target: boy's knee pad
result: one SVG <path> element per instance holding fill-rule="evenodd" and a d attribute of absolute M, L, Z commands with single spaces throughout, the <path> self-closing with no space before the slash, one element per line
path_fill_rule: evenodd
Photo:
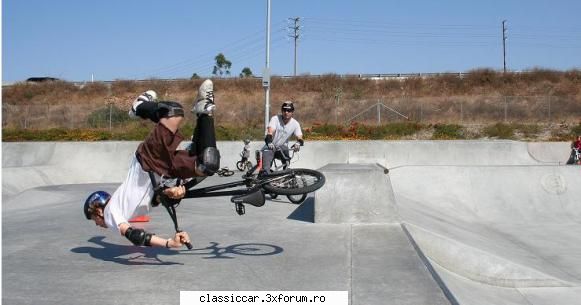
<path fill-rule="evenodd" d="M 214 173 L 220 168 L 220 155 L 219 150 L 215 147 L 208 147 L 203 150 L 201 157 L 201 161 L 204 166 L 206 171 L 213 174 Z"/>

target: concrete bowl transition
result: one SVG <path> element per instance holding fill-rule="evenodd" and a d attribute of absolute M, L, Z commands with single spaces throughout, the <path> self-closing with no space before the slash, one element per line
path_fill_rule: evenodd
<path fill-rule="evenodd" d="M 321 170 L 327 183 L 298 206 L 283 198 L 269 199 L 262 208 L 247 207 L 245 216 L 237 216 L 228 197 L 213 197 L 183 200 L 177 210 L 181 228 L 192 236 L 194 250 L 175 250 L 136 247 L 111 230 L 99 229 L 82 217 L 81 206 L 88 193 L 98 189 L 112 192 L 123 180 L 138 142 L 90 142 L 4 143 L 2 149 L 2 302 L 6 304 L 179 304 L 179 291 L 348 291 L 349 304 L 521 304 L 525 305 L 580 304 L 581 296 L 581 166 L 563 164 L 569 156 L 569 143 L 533 143 L 489 140 L 485 141 L 349 141 L 307 142 L 291 166 Z M 172 235 L 173 225 L 161 207 L 152 210 L 150 222 L 135 224 L 166 238 Z M 222 165 L 234 169 L 243 146 L 242 142 L 218 142 Z M 200 185 L 210 185 L 240 179 L 239 171 L 234 177 L 209 177 Z M 260 149 L 262 142 L 252 142 L 252 149 Z"/>

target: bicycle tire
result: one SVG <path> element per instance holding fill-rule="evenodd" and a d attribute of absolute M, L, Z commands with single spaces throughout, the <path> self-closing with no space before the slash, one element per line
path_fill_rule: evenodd
<path fill-rule="evenodd" d="M 306 199 L 307 195 L 305 192 L 304 194 L 298 195 L 287 195 L 288 200 L 292 203 L 295 204 L 302 204 Z M 297 179 L 296 182 L 300 185 L 304 185 L 308 184 L 307 181 L 306 181 L 302 179 Z"/>
<path fill-rule="evenodd" d="M 238 161 L 236 164 L 237 169 L 240 171 L 244 171 L 245 169 L 245 167 L 243 167 L 247 164 L 242 162 L 243 161 Z"/>
<path fill-rule="evenodd" d="M 225 170 L 222 172 L 222 176 L 226 177 L 234 175 L 234 171 L 229 170 Z"/>
<path fill-rule="evenodd" d="M 288 200 L 292 203 L 295 204 L 299 204 L 303 203 L 306 199 L 307 195 L 305 192 L 304 194 L 298 195 L 287 195 Z"/>
<path fill-rule="evenodd" d="M 280 195 L 297 195 L 306 194 L 317 190 L 323 186 L 325 182 L 325 177 L 322 173 L 315 170 L 298 168 L 296 169 L 292 169 L 281 172 L 273 173 L 264 179 L 273 179 L 273 181 L 265 184 L 262 187 L 269 193 Z M 297 182 L 297 178 L 301 179 L 300 183 Z M 292 173 L 292 175 L 288 174 Z"/>
<path fill-rule="evenodd" d="M 230 170 L 226 167 L 224 167 L 216 171 L 216 174 L 221 177 L 225 177 L 232 176 L 234 173 L 235 172 Z"/>

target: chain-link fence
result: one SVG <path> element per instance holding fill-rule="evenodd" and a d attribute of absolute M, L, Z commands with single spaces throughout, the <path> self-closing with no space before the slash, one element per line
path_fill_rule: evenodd
<path fill-rule="evenodd" d="M 575 97 L 536 96 L 462 96 L 460 97 L 409 97 L 382 99 L 375 98 L 354 100 L 337 98 L 329 101 L 297 102 L 297 110 L 295 116 L 305 127 L 314 124 L 330 124 L 343 125 L 355 122 L 373 125 L 380 125 L 394 122 L 413 121 L 423 123 L 452 123 L 465 125 L 496 122 L 513 123 L 550 123 L 571 122 L 578 123 L 581 117 L 581 100 Z M 56 105 L 18 105 L 2 104 L 2 128 L 29 129 L 68 128 L 97 128 L 110 129 L 125 126 L 130 120 L 127 111 L 112 104 L 87 103 L 71 105 L 60 104 Z M 238 101 L 236 105 L 245 105 L 241 108 L 221 106 L 216 116 L 216 124 L 244 127 L 251 125 L 260 125 L 263 119 L 263 103 Z M 186 111 L 187 119 L 192 116 Z M 274 112 L 279 108 L 273 107 Z"/>
<path fill-rule="evenodd" d="M 422 97 L 418 98 L 410 97 L 356 101 L 337 102 L 338 106 L 330 116 L 335 117 L 329 121 L 339 124 L 346 124 L 354 122 L 379 125 L 391 122 L 412 121 L 423 123 L 435 123 L 478 124 L 495 122 L 512 123 L 522 122 L 531 123 L 544 123 L 577 122 L 581 119 L 581 101 L 573 97 L 538 96 L 474 96 L 472 97 Z"/>

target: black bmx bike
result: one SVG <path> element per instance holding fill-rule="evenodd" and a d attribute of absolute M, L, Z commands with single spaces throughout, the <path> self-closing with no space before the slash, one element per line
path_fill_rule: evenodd
<path fill-rule="evenodd" d="M 238 181 L 197 188 L 195 186 L 205 179 L 204 177 L 198 178 L 194 178 L 184 183 L 173 181 L 172 184 L 178 184 L 186 186 L 186 193 L 183 199 L 191 198 L 231 196 L 230 200 L 235 206 L 235 211 L 240 215 L 245 215 L 245 204 L 249 204 L 256 207 L 262 207 L 265 203 L 265 194 L 285 195 L 286 196 L 299 195 L 301 196 L 319 189 L 325 184 L 325 176 L 320 172 L 315 170 L 302 168 L 287 169 L 273 172 L 271 173 L 257 174 L 249 172 Z M 176 208 L 182 200 L 175 200 L 160 196 L 160 202 L 167 210 L 173 222 L 176 232 L 180 231 L 177 220 Z M 161 189 L 167 185 L 163 181 L 160 183 Z M 187 244 L 188 249 L 192 249 L 192 244 Z"/>
<path fill-rule="evenodd" d="M 291 164 L 296 162 L 299 154 L 293 150 L 285 150 L 280 147 L 275 147 L 274 152 L 274 157 L 272 161 L 271 170 L 275 172 L 289 169 Z M 301 194 L 287 194 L 286 196 L 290 202 L 296 204 L 300 204 L 305 201 L 307 197 L 307 193 L 303 193 Z M 262 155 L 261 151 L 256 151 L 257 164 L 262 164 Z M 299 185 L 308 183 L 309 182 L 302 179 L 297 179 L 293 182 Z M 276 199 L 279 194 L 275 193 L 269 193 L 271 199 Z M 250 169 L 255 172 L 256 168 L 255 168 Z"/>

